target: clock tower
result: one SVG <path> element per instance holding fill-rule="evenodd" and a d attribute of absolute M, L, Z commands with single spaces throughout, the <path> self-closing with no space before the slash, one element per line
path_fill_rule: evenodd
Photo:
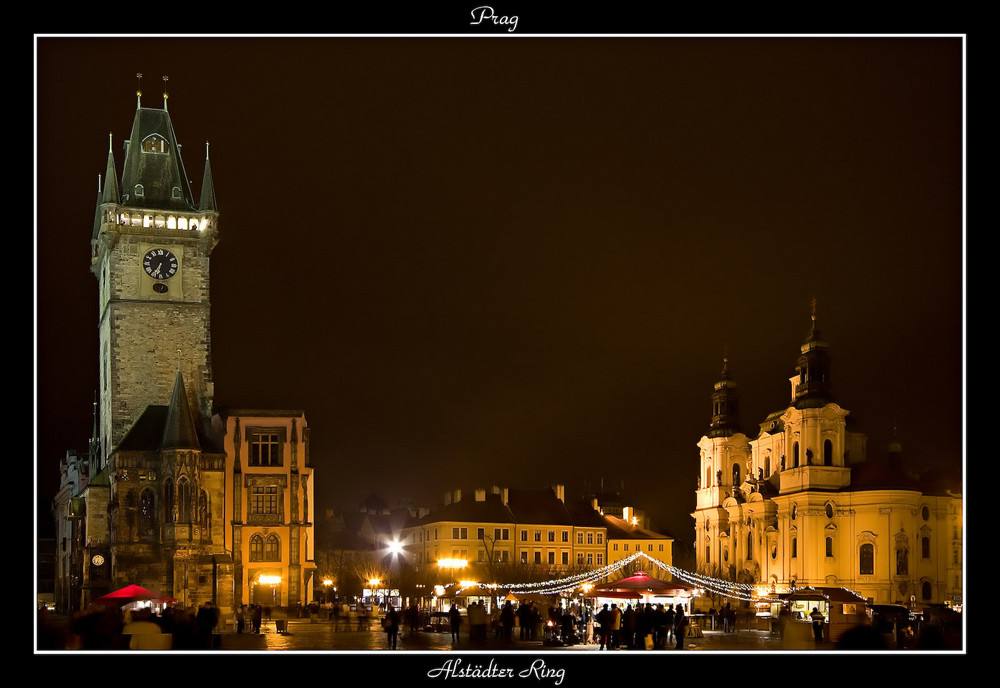
<path fill-rule="evenodd" d="M 109 150 L 104 187 L 99 198 L 92 239 L 91 269 L 99 282 L 100 458 L 102 465 L 150 404 L 166 404 L 170 400 L 179 366 L 197 421 L 207 423 L 210 419 L 214 390 L 211 365 L 210 302 L 209 298 L 210 254 L 218 240 L 218 216 L 207 149 L 202 189 L 197 204 L 190 186 L 164 95 L 163 109 L 137 106 L 131 133 L 124 143 L 124 164 L 119 187 L 113 150 Z"/>
<path fill-rule="evenodd" d="M 223 610 L 232 609 L 232 559 L 224 547 L 225 455 L 210 437 L 214 389 L 211 365 L 210 296 L 210 255 L 218 240 L 218 216 L 207 149 L 202 187 L 197 202 L 190 186 L 164 93 L 163 108 L 143 107 L 139 99 L 130 136 L 125 142 L 122 175 L 118 177 L 113 148 L 109 150 L 103 188 L 99 193 L 92 238 L 91 268 L 99 283 L 99 429 L 92 460 L 92 485 L 104 489 L 87 500 L 87 554 L 93 572 L 106 571 L 101 577 L 113 589 L 132 583 L 174 598 L 185 607 L 211 602 Z"/>

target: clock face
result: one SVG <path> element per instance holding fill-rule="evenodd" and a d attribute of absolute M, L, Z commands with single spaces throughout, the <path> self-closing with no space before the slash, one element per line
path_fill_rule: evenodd
<path fill-rule="evenodd" d="M 170 250 L 163 248 L 153 248 L 146 252 L 143 258 L 143 267 L 146 273 L 152 278 L 158 280 L 165 280 L 169 279 L 175 275 L 178 269 L 178 259 Z"/>
<path fill-rule="evenodd" d="M 102 555 L 98 554 L 93 556 L 92 561 L 93 565 L 99 566 L 103 564 L 104 562 L 104 558 Z"/>

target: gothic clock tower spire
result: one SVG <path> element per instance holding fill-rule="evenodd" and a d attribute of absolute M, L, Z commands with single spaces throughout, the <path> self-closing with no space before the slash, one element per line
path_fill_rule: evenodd
<path fill-rule="evenodd" d="M 137 107 L 130 135 L 124 144 L 124 160 L 119 184 L 113 149 L 108 152 L 103 190 L 100 194 L 92 241 L 91 268 L 99 282 L 100 394 L 100 432 L 102 459 L 107 459 L 149 405 L 167 405 L 175 388 L 176 349 L 186 352 L 180 367 L 196 419 L 207 424 L 211 414 L 214 389 L 211 365 L 209 310 L 210 255 L 218 239 L 218 219 L 211 173 L 206 161 L 201 203 L 195 201 L 181 154 L 182 150 L 166 107 L 166 92 L 163 109 L 141 107 L 141 91 L 137 91 Z"/>

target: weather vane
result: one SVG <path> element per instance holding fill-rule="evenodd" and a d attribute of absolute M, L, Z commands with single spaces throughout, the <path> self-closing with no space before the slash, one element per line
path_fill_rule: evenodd
<path fill-rule="evenodd" d="M 141 85 L 142 73 L 138 71 L 136 75 L 137 79 L 137 89 L 136 93 L 137 97 L 137 102 L 141 107 L 141 94 L 142 96 Z"/>
<path fill-rule="evenodd" d="M 167 82 L 169 78 L 166 74 L 162 76 L 163 84 L 163 89 L 164 109 L 166 109 L 168 96 L 167 87 Z"/>

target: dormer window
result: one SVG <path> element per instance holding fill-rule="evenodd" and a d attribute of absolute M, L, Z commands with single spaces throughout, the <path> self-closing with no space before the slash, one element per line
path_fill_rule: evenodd
<path fill-rule="evenodd" d="M 143 185 L 139 184 L 135 184 L 134 191 L 136 198 L 142 198 L 144 195 L 144 190 Z"/>
<path fill-rule="evenodd" d="M 142 150 L 146 153 L 154 153 L 163 154 L 167 153 L 167 143 L 165 138 L 158 134 L 151 134 L 142 140 Z"/>
<path fill-rule="evenodd" d="M 180 188 L 176 186 L 172 188 L 171 195 L 173 199 L 180 199 L 181 197 L 181 190 Z"/>

